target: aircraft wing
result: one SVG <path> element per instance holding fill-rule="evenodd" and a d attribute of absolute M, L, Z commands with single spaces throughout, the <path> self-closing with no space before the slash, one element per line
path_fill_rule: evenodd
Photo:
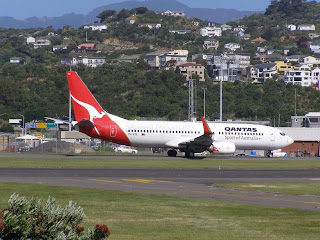
<path fill-rule="evenodd" d="M 193 146 L 195 147 L 199 147 L 206 148 L 211 146 L 213 142 L 212 134 L 213 136 L 213 134 L 204 118 L 202 117 L 201 119 L 203 124 L 204 130 L 204 134 L 195 138 L 193 136 L 192 138 L 188 137 L 184 138 L 180 138 L 174 139 L 166 143 L 167 146 L 169 147 L 176 148 L 180 148 L 188 146 L 192 148 Z"/>

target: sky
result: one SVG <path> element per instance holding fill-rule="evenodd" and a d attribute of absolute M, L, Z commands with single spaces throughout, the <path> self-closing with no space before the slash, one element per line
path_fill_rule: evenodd
<path fill-rule="evenodd" d="M 86 14 L 96 8 L 101 6 L 123 1 L 125 0 L 56 0 L 52 1 L 34 0 L 1 0 L 0 11 L 0 16 L 9 16 L 18 19 L 23 19 L 34 16 L 39 17 L 45 16 L 50 17 L 56 17 L 64 14 L 71 13 Z M 190 7 L 211 8 L 223 8 L 241 10 L 260 11 L 264 11 L 271 1 L 271 0 L 198 0 L 177 0 L 180 2 L 185 4 Z"/>

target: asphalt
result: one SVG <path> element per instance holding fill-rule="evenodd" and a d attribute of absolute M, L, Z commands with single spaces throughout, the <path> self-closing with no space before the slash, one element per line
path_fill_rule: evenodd
<path fill-rule="evenodd" d="M 293 195 L 258 192 L 215 187 L 214 183 L 239 182 L 259 183 L 268 182 L 320 182 L 320 170 L 171 170 L 149 169 L 54 169 L 32 168 L 0 168 L 0 182 L 7 182 L 30 183 L 53 185 L 58 186 L 75 186 L 87 188 L 94 188 L 110 190 L 118 190 L 128 192 L 163 194 L 220 201 L 253 204 L 271 207 L 303 209 L 307 210 L 320 211 L 320 196 Z"/>

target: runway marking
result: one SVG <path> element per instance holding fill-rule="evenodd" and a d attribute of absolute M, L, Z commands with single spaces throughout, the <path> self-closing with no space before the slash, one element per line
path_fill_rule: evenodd
<path fill-rule="evenodd" d="M 104 182 L 111 183 L 123 183 L 119 181 L 111 181 L 107 180 L 93 179 L 87 179 L 90 181 Z"/>
<path fill-rule="evenodd" d="M 320 202 L 305 202 L 303 203 L 309 204 L 320 205 Z"/>
<path fill-rule="evenodd" d="M 311 178 L 308 180 L 315 181 L 320 181 L 320 178 Z"/>
<path fill-rule="evenodd" d="M 150 183 L 154 182 L 165 183 L 172 183 L 174 182 L 166 181 L 157 180 L 141 179 L 121 179 L 124 181 L 136 182 L 141 183 Z"/>

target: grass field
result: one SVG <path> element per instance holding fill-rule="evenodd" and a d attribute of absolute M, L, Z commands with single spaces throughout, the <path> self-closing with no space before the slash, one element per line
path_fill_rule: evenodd
<path fill-rule="evenodd" d="M 312 160 L 289 160 L 267 159 L 241 159 L 243 158 L 236 159 L 218 158 L 220 157 L 212 158 L 203 158 L 205 159 L 197 158 L 193 159 L 179 158 L 174 158 L 176 159 L 165 157 L 161 158 L 141 157 L 137 156 L 132 158 L 120 157 L 114 158 L 106 156 L 102 157 L 95 156 L 91 156 L 87 158 L 83 158 L 75 156 L 70 157 L 52 158 L 41 157 L 41 155 L 36 158 L 26 157 L 21 158 L 15 157 L 0 157 L 0 167 L 17 167 L 40 168 L 150 168 L 173 169 L 218 169 L 220 166 L 220 169 L 320 169 L 320 161 Z"/>
<path fill-rule="evenodd" d="M 318 240 L 320 235 L 320 212 L 286 209 L 270 208 L 258 206 L 185 198 L 160 195 L 129 193 L 71 187 L 56 187 L 43 185 L 0 183 L 0 208 L 5 208 L 9 196 L 15 192 L 27 197 L 36 196 L 40 197 L 44 202 L 49 195 L 55 197 L 60 204 L 66 204 L 69 200 L 73 200 L 83 207 L 87 216 L 84 227 L 93 227 L 96 223 L 107 224 L 112 232 L 110 239 L 117 240 L 151 240 L 156 239 L 167 240 L 197 239 L 210 240 L 214 239 L 225 240 L 243 239 L 250 240 L 305 240 Z"/>
<path fill-rule="evenodd" d="M 302 182 L 290 183 L 234 183 L 218 184 L 214 184 L 215 186 L 220 187 L 232 188 L 239 189 L 243 189 L 253 191 L 259 191 L 277 193 L 293 194 L 298 195 L 320 195 L 320 185 L 319 181 L 315 182 L 308 182 L 300 183 Z"/>

